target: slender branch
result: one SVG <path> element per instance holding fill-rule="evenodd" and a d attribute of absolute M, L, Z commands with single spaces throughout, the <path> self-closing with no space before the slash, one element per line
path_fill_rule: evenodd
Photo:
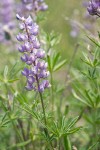
<path fill-rule="evenodd" d="M 51 79 L 51 94 L 52 106 L 52 113 L 54 109 L 54 92 L 53 81 L 53 77 L 52 72 L 50 73 Z"/>
<path fill-rule="evenodd" d="M 23 123 L 22 120 L 19 119 L 17 120 L 22 133 L 24 141 L 26 141 L 26 138 L 23 127 Z"/>
<path fill-rule="evenodd" d="M 39 92 L 41 103 L 43 111 L 44 118 L 44 122 L 46 126 L 47 125 L 45 112 L 44 104 L 42 94 L 43 93 Z M 39 90 L 39 81 L 37 76 L 36 74 L 36 79 L 38 88 Z"/>
<path fill-rule="evenodd" d="M 44 104 L 42 94 L 43 93 L 39 92 L 41 103 L 44 117 L 44 120 L 45 125 L 46 127 L 47 123 L 46 117 Z M 44 128 L 44 133 L 45 131 L 46 137 L 47 135 L 50 140 L 50 138 L 47 128 Z M 39 81 L 37 75 L 36 76 L 37 84 L 39 90 Z M 54 149 L 52 143 L 50 141 L 50 145 L 52 149 Z"/>

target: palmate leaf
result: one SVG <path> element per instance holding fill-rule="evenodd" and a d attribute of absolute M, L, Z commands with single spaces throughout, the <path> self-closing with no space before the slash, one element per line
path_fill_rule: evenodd
<path fill-rule="evenodd" d="M 60 57 L 60 53 L 54 53 L 53 51 L 52 55 L 47 55 L 48 64 L 50 72 L 53 72 L 53 69 L 59 60 L 61 56 Z"/>
<path fill-rule="evenodd" d="M 15 99 L 19 101 L 20 104 L 25 104 L 23 103 L 27 102 L 27 98 L 26 97 L 24 92 L 24 94 L 22 93 L 17 93 L 15 97 Z"/>
<path fill-rule="evenodd" d="M 53 134 L 55 138 L 59 137 L 59 133 L 58 122 L 53 121 L 52 124 L 52 126 L 47 126 L 48 130 Z"/>
<path fill-rule="evenodd" d="M 73 127 L 78 120 L 79 116 L 71 120 L 69 124 L 68 124 L 66 129 L 65 129 L 67 133 L 72 127 Z"/>
<path fill-rule="evenodd" d="M 17 120 L 17 119 L 20 117 L 16 116 L 11 117 L 10 115 L 10 119 L 3 119 L 0 123 L 0 127 L 5 127 L 6 126 L 13 121 Z M 23 119 L 22 116 L 21 119 Z M 10 112 L 5 112 L 8 113 Z"/>
<path fill-rule="evenodd" d="M 17 61 L 11 69 L 9 69 L 7 65 L 5 67 L 3 72 L 3 76 L 1 73 L 0 80 L 1 81 L 5 83 L 12 83 L 17 81 L 18 80 L 20 79 L 16 77 L 17 74 L 21 69 L 23 67 L 19 68 L 20 66 L 18 62 Z"/>
<path fill-rule="evenodd" d="M 78 100 L 84 104 L 90 107 L 92 107 L 86 100 L 78 96 L 74 90 L 72 90 L 73 96 Z"/>
<path fill-rule="evenodd" d="M 48 44 L 49 42 L 50 47 L 53 47 L 59 43 L 61 39 L 61 35 L 57 34 L 56 34 L 53 30 L 50 34 L 45 32 L 45 37 Z"/>
<path fill-rule="evenodd" d="M 95 58 L 93 60 L 89 56 L 88 57 L 86 53 L 83 53 L 84 59 L 81 58 L 82 61 L 91 67 L 93 68 L 93 67 L 96 67 L 99 66 L 100 63 L 100 61 L 99 61 L 98 57 L 96 55 Z M 97 58 L 96 58 L 97 57 Z"/>
<path fill-rule="evenodd" d="M 15 82 L 19 80 L 19 78 L 14 78 L 16 79 L 8 80 L 9 83 L 11 83 Z"/>
<path fill-rule="evenodd" d="M 38 120 L 40 120 L 40 117 L 38 113 L 34 111 L 33 110 L 28 104 L 24 103 L 22 107 L 22 109 L 28 113 L 28 114 L 32 115 L 32 117 Z"/>
<path fill-rule="evenodd" d="M 48 146 L 49 142 L 50 142 L 56 139 L 57 138 L 53 135 L 51 135 L 48 137 L 44 132 L 40 132 L 39 134 L 38 132 L 39 139 L 47 141 L 46 145 Z"/>
<path fill-rule="evenodd" d="M 81 60 L 87 64 L 88 65 L 92 67 L 93 67 L 93 64 L 91 60 L 87 55 L 86 53 L 83 53 L 84 59 L 81 58 Z"/>
<path fill-rule="evenodd" d="M 61 121 L 62 122 L 56 121 L 57 122 L 53 121 L 52 124 L 52 125 L 47 127 L 50 132 L 57 138 L 60 138 L 65 136 L 66 135 L 72 134 L 80 130 L 82 127 L 73 128 L 73 127 L 76 123 L 77 122 L 79 117 L 76 117 L 72 119 L 66 119 L 64 116 Z"/>
<path fill-rule="evenodd" d="M 61 56 L 60 57 L 60 53 L 58 53 L 54 55 L 52 66 L 52 70 L 54 68 L 56 64 L 59 60 Z"/>
<path fill-rule="evenodd" d="M 88 36 L 87 36 L 96 46 L 100 47 L 100 43 L 96 40 Z"/>
<path fill-rule="evenodd" d="M 18 73 L 19 71 L 23 69 L 23 67 L 18 60 L 12 67 L 9 71 L 8 74 L 8 79 L 11 80 L 12 78 L 16 78 L 15 77 Z"/>
<path fill-rule="evenodd" d="M 23 147 L 31 143 L 31 139 L 28 140 L 24 142 L 18 143 L 7 148 L 7 149 L 18 148 Z"/>
<path fill-rule="evenodd" d="M 56 45 L 60 42 L 61 38 L 61 35 L 58 34 L 58 35 L 54 33 L 52 34 L 54 35 L 52 35 L 50 43 L 52 47 L 55 45 Z"/>
<path fill-rule="evenodd" d="M 93 108 L 95 106 L 93 101 L 90 95 L 89 96 L 89 91 L 87 90 L 85 90 L 86 97 L 88 98 L 88 101 Z"/>
<path fill-rule="evenodd" d="M 62 61 L 55 66 L 53 70 L 54 72 L 58 70 L 62 67 L 67 63 L 67 60 L 64 60 Z"/>
<path fill-rule="evenodd" d="M 71 130 L 68 132 L 67 131 L 67 135 L 75 133 L 81 130 L 82 128 L 83 127 L 79 127 L 75 128 Z"/>
<path fill-rule="evenodd" d="M 9 123 L 9 120 L 7 119 L 6 118 L 9 111 L 6 111 L 0 122 L 0 127 L 2 127 L 6 126 L 7 123 Z"/>
<path fill-rule="evenodd" d="M 8 119 L 0 123 L 0 128 L 6 127 L 11 121 L 12 120 L 8 120 Z"/>
<path fill-rule="evenodd" d="M 92 108 L 94 108 L 96 105 L 96 97 L 93 97 L 93 91 L 92 93 L 91 89 L 86 90 L 83 86 L 82 84 L 78 86 L 79 85 L 73 84 L 75 90 L 72 90 L 73 96 L 78 100 L 88 106 Z M 81 86 L 81 88 L 78 87 Z M 81 96 L 78 96 L 79 94 Z M 78 92 L 78 95 L 77 94 Z"/>
<path fill-rule="evenodd" d="M 47 57 L 48 64 L 49 70 L 50 72 L 54 72 L 58 70 L 62 67 L 67 63 L 67 60 L 60 61 L 61 55 L 60 57 L 60 53 L 52 53 L 51 57 L 49 54 Z"/>

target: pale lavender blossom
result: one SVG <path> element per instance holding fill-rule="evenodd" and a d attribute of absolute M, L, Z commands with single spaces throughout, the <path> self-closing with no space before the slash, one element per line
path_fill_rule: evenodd
<path fill-rule="evenodd" d="M 0 30 L 0 41 L 3 42 L 10 40 L 11 36 L 10 35 L 11 31 L 13 30 L 15 26 L 14 17 L 14 8 L 15 4 L 14 6 L 14 0 L 2 0 L 0 3 L 0 27 L 1 25 Z"/>
<path fill-rule="evenodd" d="M 73 21 L 70 21 L 71 29 L 70 36 L 74 38 L 78 37 L 79 33 L 79 28 L 77 24 Z"/>
<path fill-rule="evenodd" d="M 29 11 L 44 11 L 48 9 L 48 5 L 43 1 L 45 0 L 22 0 L 23 8 Z"/>

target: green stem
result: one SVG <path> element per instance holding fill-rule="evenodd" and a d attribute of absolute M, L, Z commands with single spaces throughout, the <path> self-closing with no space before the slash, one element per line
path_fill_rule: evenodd
<path fill-rule="evenodd" d="M 44 105 L 42 94 L 43 93 L 39 92 L 41 103 L 43 112 L 44 118 L 44 122 L 46 126 L 47 124 L 46 117 Z"/>
<path fill-rule="evenodd" d="M 57 144 L 57 149 L 60 150 L 60 139 L 58 139 Z"/>
<path fill-rule="evenodd" d="M 43 113 L 44 117 L 44 121 L 45 125 L 47 124 L 46 119 L 45 111 L 43 99 L 42 94 L 43 93 L 39 92 L 41 102 Z M 38 76 L 36 74 L 36 79 L 38 88 L 39 90 L 39 83 Z"/>
<path fill-rule="evenodd" d="M 43 99 L 42 94 L 40 91 L 39 94 L 41 102 L 43 113 L 44 119 L 44 123 L 46 127 L 47 123 L 45 111 L 44 103 Z M 44 128 L 44 133 L 45 131 L 46 137 L 47 135 L 50 140 L 50 138 L 47 128 Z M 37 76 L 36 74 L 36 79 L 38 88 L 39 90 L 39 81 Z M 50 141 L 50 145 L 53 150 L 53 148 L 52 143 Z"/>
<path fill-rule="evenodd" d="M 52 113 L 54 110 L 54 92 L 53 81 L 53 77 L 52 72 L 50 73 L 51 77 L 51 94 L 52 106 Z"/>
<path fill-rule="evenodd" d="M 96 120 L 97 116 L 97 108 L 94 109 L 95 118 L 94 121 L 95 119 L 94 129 L 94 133 L 95 137 L 94 141 L 97 142 L 98 137 L 97 128 L 97 123 L 96 122 L 97 118 Z M 96 150 L 97 150 L 97 149 L 96 148 Z"/>

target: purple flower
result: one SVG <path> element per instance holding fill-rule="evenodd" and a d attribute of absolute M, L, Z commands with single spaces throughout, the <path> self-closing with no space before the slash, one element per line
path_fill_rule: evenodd
<path fill-rule="evenodd" d="M 45 81 L 42 81 L 40 85 L 38 90 L 41 92 L 45 91 L 44 90 L 44 89 L 52 87 L 51 86 L 48 80 L 43 80 Z"/>
<path fill-rule="evenodd" d="M 100 14 L 100 0 L 93 0 L 89 1 L 89 3 L 87 9 L 90 15 L 95 15 L 99 16 Z"/>
<path fill-rule="evenodd" d="M 48 9 L 48 5 L 43 1 L 45 0 L 22 0 L 23 8 L 29 11 L 44 11 Z"/>
<path fill-rule="evenodd" d="M 14 5 L 14 1 L 12 0 L 4 0 L 0 2 L 1 5 L 0 14 L 2 18 L 2 22 L 7 25 L 10 21 L 11 23 L 14 16 L 13 15 Z"/>
<path fill-rule="evenodd" d="M 10 40 L 11 38 L 11 34 L 13 33 L 11 33 L 15 26 L 14 17 L 14 1 L 12 0 L 3 0 L 1 1 L 0 2 L 0 42 L 6 42 Z M 6 35 L 7 32 L 9 36 L 9 39 Z"/>
<path fill-rule="evenodd" d="M 44 59 L 45 55 L 45 51 L 41 49 L 40 48 L 40 43 L 37 37 L 39 28 L 37 24 L 32 22 L 32 21 L 31 17 L 26 18 L 22 17 L 17 14 L 17 19 L 22 22 L 21 23 L 20 25 L 23 26 L 22 32 L 24 33 L 20 33 L 17 35 L 17 39 L 20 43 L 21 41 L 21 46 L 17 49 L 22 53 L 24 53 L 22 57 L 21 55 L 21 60 L 27 64 L 28 65 L 30 65 L 29 69 L 25 68 L 24 69 L 22 72 L 22 75 L 26 76 L 27 80 L 26 90 L 33 90 L 41 92 L 45 91 L 43 90 L 50 87 L 49 81 L 43 79 L 46 78 L 49 76 L 49 71 L 47 71 L 47 64 Z M 33 34 L 33 30 L 34 32 L 36 34 Z"/>
<path fill-rule="evenodd" d="M 41 61 L 43 62 L 38 62 L 37 65 L 39 69 L 46 69 L 48 65 L 47 64 L 45 61 Z"/>
<path fill-rule="evenodd" d="M 32 48 L 30 43 L 27 41 L 24 43 L 24 46 L 27 52 L 32 50 L 30 49 Z"/>
<path fill-rule="evenodd" d="M 39 8 L 39 10 L 44 11 L 48 9 L 48 5 L 44 3 L 42 3 Z"/>
<path fill-rule="evenodd" d="M 33 90 L 33 85 L 31 84 L 26 83 L 28 84 L 24 87 L 29 91 Z"/>
<path fill-rule="evenodd" d="M 33 42 L 33 46 L 35 49 L 39 49 L 40 48 L 40 44 L 38 40 L 36 38 Z"/>
<path fill-rule="evenodd" d="M 23 53 L 24 51 L 25 53 L 26 49 L 25 45 L 22 45 L 18 47 L 18 50 Z"/>
<path fill-rule="evenodd" d="M 38 35 L 38 31 L 39 27 L 37 24 L 33 24 L 32 28 L 30 30 L 31 34 L 35 35 L 34 36 Z"/>
<path fill-rule="evenodd" d="M 33 24 L 32 18 L 30 16 L 26 19 L 26 23 L 28 26 L 32 26 Z"/>
<path fill-rule="evenodd" d="M 38 88 L 39 93 L 40 92 L 43 92 L 44 90 L 44 85 L 40 84 Z"/>
<path fill-rule="evenodd" d="M 39 52 L 38 50 L 36 54 L 38 58 L 44 58 L 45 56 L 45 51 L 41 50 L 39 50 Z"/>
<path fill-rule="evenodd" d="M 27 62 L 28 60 L 28 56 L 29 55 L 25 54 L 21 57 L 21 59 L 23 62 Z"/>
<path fill-rule="evenodd" d="M 17 40 L 21 42 L 21 41 L 25 41 L 26 38 L 24 34 L 19 33 L 16 38 L 17 38 Z"/>
<path fill-rule="evenodd" d="M 51 86 L 48 80 L 44 80 L 42 83 L 44 87 L 44 88 L 48 88 L 51 87 Z"/>
<path fill-rule="evenodd" d="M 23 72 L 22 70 L 22 75 L 27 77 L 28 76 L 29 76 L 30 71 L 26 68 L 24 68 Z"/>
<path fill-rule="evenodd" d="M 38 68 L 39 67 L 35 66 L 31 68 L 31 73 L 34 75 L 38 75 Z"/>
<path fill-rule="evenodd" d="M 29 76 L 27 79 L 27 81 L 29 84 L 33 84 L 36 80 L 33 76 Z"/>

